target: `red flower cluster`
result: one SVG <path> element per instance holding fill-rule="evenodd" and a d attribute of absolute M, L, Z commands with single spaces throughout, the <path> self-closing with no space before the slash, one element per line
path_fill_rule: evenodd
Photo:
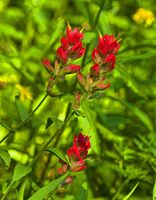
<path fill-rule="evenodd" d="M 119 41 L 112 35 L 107 34 L 103 36 L 99 35 L 97 47 L 93 49 L 92 54 L 92 58 L 94 65 L 90 67 L 90 72 L 85 77 L 81 71 L 81 67 L 78 65 L 72 64 L 71 60 L 72 61 L 79 58 L 84 55 L 85 51 L 82 41 L 84 34 L 77 28 L 72 29 L 68 23 L 65 36 L 61 38 L 61 44 L 57 51 L 56 56 L 57 58 L 53 65 L 51 65 L 50 61 L 47 59 L 42 60 L 42 63 L 48 72 L 50 73 L 51 77 L 48 84 L 47 91 L 49 95 L 54 96 L 50 92 L 53 86 L 57 81 L 54 80 L 63 80 L 64 76 L 67 74 L 77 73 L 77 78 L 80 84 L 83 89 L 88 94 L 87 98 L 91 97 L 95 91 L 100 90 L 104 90 L 110 86 L 109 82 L 104 83 L 106 77 L 106 73 L 112 70 L 115 66 L 116 58 L 116 54 L 120 48 Z M 76 107 L 80 107 L 80 99 L 77 105 L 76 103 Z"/>
<path fill-rule="evenodd" d="M 69 167 L 72 172 L 75 172 L 84 170 L 86 168 L 85 159 L 88 153 L 88 149 L 91 147 L 90 142 L 90 138 L 87 136 L 85 136 L 81 133 L 77 134 L 79 135 L 74 136 L 74 139 L 72 147 L 70 147 L 67 151 L 68 156 L 70 160 L 70 167 Z M 66 172 L 68 168 L 67 163 L 65 163 L 61 161 L 62 165 L 62 167 L 58 169 L 58 173 L 61 174 L 65 173 Z"/>
<path fill-rule="evenodd" d="M 94 91 L 98 90 L 102 90 L 107 88 L 110 87 L 110 82 L 104 83 L 105 77 L 106 72 L 108 72 L 112 70 L 115 66 L 116 58 L 115 56 L 120 46 L 118 42 L 114 37 L 113 35 L 108 36 L 107 34 L 103 36 L 99 35 L 99 40 L 96 48 L 93 49 L 92 54 L 92 59 L 94 63 L 94 64 L 90 69 L 90 74 L 89 72 L 85 78 L 82 73 L 79 70 L 77 73 L 77 77 L 80 84 L 85 91 L 89 94 L 93 94 Z"/>
<path fill-rule="evenodd" d="M 67 152 L 68 156 L 71 160 L 71 164 L 70 169 L 72 171 L 80 171 L 86 168 L 86 166 L 84 160 L 86 157 L 88 153 L 88 149 L 91 147 L 90 144 L 89 137 L 87 136 L 85 136 L 81 133 L 80 132 L 78 136 L 74 136 L 74 139 L 72 147 L 69 148 Z"/>
<path fill-rule="evenodd" d="M 73 31 L 69 25 L 68 25 L 66 29 L 66 36 L 61 38 L 61 46 L 58 48 L 57 53 L 57 57 L 59 61 L 63 64 L 67 63 L 70 60 L 74 60 L 83 56 L 84 52 L 85 52 L 85 48 L 83 48 L 82 40 L 83 38 L 83 34 L 82 32 L 77 29 L 79 28 L 74 28 L 74 30 Z"/>
<path fill-rule="evenodd" d="M 118 51 L 118 50 L 120 47 L 119 43 L 118 42 L 114 37 L 113 35 L 108 36 L 107 34 L 102 37 L 100 34 L 98 44 L 96 48 L 95 47 L 92 53 L 92 59 L 94 62 L 96 66 L 97 64 L 102 68 L 103 72 L 111 71 L 114 67 L 115 66 L 116 58 L 115 56 Z"/>

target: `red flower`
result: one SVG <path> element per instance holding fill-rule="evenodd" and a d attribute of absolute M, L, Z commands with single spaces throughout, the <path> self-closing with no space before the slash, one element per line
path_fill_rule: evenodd
<path fill-rule="evenodd" d="M 119 43 L 118 42 L 114 37 L 115 36 L 111 35 L 110 36 L 107 34 L 102 37 L 103 36 L 99 36 L 99 39 L 97 47 L 95 48 L 94 49 L 92 53 L 92 58 L 95 64 L 99 64 L 105 72 L 110 71 L 114 68 L 115 64 L 116 58 L 115 56 L 118 51 L 120 47 Z"/>
<path fill-rule="evenodd" d="M 89 137 L 87 136 L 85 136 L 81 133 L 80 132 L 78 136 L 74 136 L 73 146 L 72 147 L 68 149 L 67 153 L 70 159 L 71 158 L 73 160 L 77 160 L 81 158 L 84 159 L 86 156 L 88 152 L 89 147 L 90 149 L 90 144 Z"/>
<path fill-rule="evenodd" d="M 114 54 L 110 54 L 107 56 L 106 57 L 104 60 L 104 63 L 107 65 L 106 70 L 111 71 L 115 66 L 116 58 Z"/>
<path fill-rule="evenodd" d="M 93 65 L 90 69 L 91 75 L 95 77 L 98 77 L 100 74 L 100 66 L 97 64 Z"/>
<path fill-rule="evenodd" d="M 53 71 L 53 68 L 51 64 L 49 59 L 42 59 L 41 61 L 45 68 L 50 71 Z"/>
<path fill-rule="evenodd" d="M 57 170 L 58 172 L 58 174 L 65 174 L 68 169 L 68 168 L 73 172 L 75 172 L 83 170 L 86 168 L 85 159 L 88 153 L 88 149 L 91 147 L 89 137 L 87 136 L 85 136 L 81 133 L 77 134 L 79 135 L 74 136 L 73 145 L 67 151 L 68 156 L 70 160 L 70 166 L 66 165 L 68 164 L 61 160 L 58 161 L 63 165 Z"/>
<path fill-rule="evenodd" d="M 65 50 L 61 47 L 59 47 L 57 51 L 57 58 L 61 61 L 59 62 L 66 63 L 67 61 L 67 51 Z"/>
<path fill-rule="evenodd" d="M 72 64 L 68 66 L 63 68 L 63 72 L 66 74 L 71 73 L 69 74 L 73 73 L 78 72 L 76 71 L 80 70 L 80 66 L 78 65 Z"/>
<path fill-rule="evenodd" d="M 66 36 L 61 38 L 61 47 L 58 48 L 57 53 L 57 57 L 61 63 L 62 61 L 63 65 L 65 63 L 69 60 L 67 59 L 71 59 L 73 60 L 79 58 L 84 54 L 85 50 L 85 48 L 83 48 L 82 40 L 83 38 L 83 33 L 76 28 L 73 29 L 73 31 L 69 25 L 68 25 L 66 29 Z"/>
<path fill-rule="evenodd" d="M 107 55 L 111 53 L 115 54 L 117 53 L 119 48 L 120 48 L 120 46 L 117 41 L 114 37 L 115 36 L 111 35 L 110 36 L 107 34 L 105 35 L 102 37 L 103 36 L 99 36 L 99 40 L 97 48 L 99 53 L 101 53 L 103 55 Z"/>
<path fill-rule="evenodd" d="M 87 136 L 85 136 L 81 133 L 78 134 L 80 135 L 74 136 L 73 146 L 68 149 L 67 151 L 68 157 L 69 157 L 71 161 L 70 170 L 74 172 L 79 171 L 80 171 L 86 168 L 85 162 L 84 160 L 86 157 L 88 153 L 88 149 L 92 146 L 90 144 L 89 137 Z"/>
<path fill-rule="evenodd" d="M 96 85 L 96 89 L 102 90 L 110 87 L 110 83 L 109 82 L 105 84 L 104 83 L 100 83 Z"/>
<path fill-rule="evenodd" d="M 81 171 L 85 169 L 86 167 L 86 165 L 83 159 L 80 159 L 80 160 L 72 162 L 71 167 L 70 165 L 70 170 L 73 172 Z"/>

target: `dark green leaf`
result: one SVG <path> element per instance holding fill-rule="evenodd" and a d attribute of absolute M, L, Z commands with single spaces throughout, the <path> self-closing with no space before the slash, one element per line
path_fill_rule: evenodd
<path fill-rule="evenodd" d="M 54 154 L 60 159 L 67 163 L 67 160 L 65 156 L 61 151 L 56 148 L 54 148 L 50 146 L 45 149 L 45 150 L 50 152 Z"/>
<path fill-rule="evenodd" d="M 8 152 L 9 151 L 3 150 L 0 149 L 0 157 L 4 162 L 7 167 L 9 167 L 10 166 L 11 158 Z"/>
<path fill-rule="evenodd" d="M 25 176 L 30 173 L 32 169 L 30 167 L 23 165 L 19 163 L 18 163 L 15 168 L 14 171 L 11 184 L 12 184 L 18 181 Z"/>
<path fill-rule="evenodd" d="M 55 180 L 44 186 L 34 193 L 28 200 L 42 200 L 46 198 L 48 194 L 54 191 L 63 181 L 68 175 L 68 173 L 65 174 L 59 178 Z"/>

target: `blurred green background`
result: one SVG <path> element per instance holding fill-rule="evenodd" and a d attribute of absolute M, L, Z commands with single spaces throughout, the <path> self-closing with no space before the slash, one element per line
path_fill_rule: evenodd
<path fill-rule="evenodd" d="M 156 59 L 156 25 L 155 21 L 149 25 L 144 22 L 139 24 L 132 18 L 138 8 L 143 8 L 156 13 L 155 1 L 137 0 L 118 1 L 112 0 L 101 1 L 97 0 L 54 0 L 50 1 L 42 0 L 0 0 L 0 59 L 1 63 L 0 70 L 0 140 L 8 133 L 9 126 L 13 128 L 25 118 L 39 102 L 45 94 L 46 87 L 49 76 L 41 64 L 41 58 L 47 57 L 53 62 L 55 58 L 56 51 L 60 43 L 60 39 L 64 34 L 67 21 L 74 27 L 84 28 L 84 43 L 88 48 L 86 59 L 83 67 L 86 72 L 92 64 L 91 59 L 91 51 L 97 45 L 98 30 L 102 35 L 107 34 L 120 35 L 121 41 L 121 47 L 117 57 L 117 64 L 113 72 L 109 74 L 108 78 L 111 82 L 111 87 L 105 91 L 103 96 L 99 95 L 94 99 L 90 101 L 82 108 L 85 117 L 75 115 L 60 137 L 56 137 L 52 143 L 65 154 L 73 139 L 73 135 L 80 131 L 91 136 L 92 148 L 88 162 L 88 168 L 79 174 L 72 185 L 59 192 L 54 194 L 53 199 L 80 200 L 78 199 L 107 200 L 127 199 L 134 200 L 150 200 L 156 196 L 156 189 L 152 190 L 155 183 L 156 161 L 156 134 L 155 130 L 156 124 L 156 72 L 155 67 Z M 66 94 L 58 98 L 48 97 L 26 126 L 18 131 L 1 144 L 1 149 L 8 151 L 11 158 L 8 165 L 0 159 L 0 197 L 6 188 L 12 177 L 14 167 L 18 162 L 27 164 L 39 150 L 41 146 L 55 131 L 63 122 L 69 101 L 73 102 L 75 90 L 71 92 L 76 75 L 68 75 L 63 84 L 58 85 L 58 90 Z M 41 158 L 42 162 L 38 161 L 34 166 L 33 171 L 27 181 L 24 199 L 27 199 L 36 188 L 42 186 L 57 177 L 56 169 L 60 166 L 56 157 L 44 152 Z M 18 199 L 21 183 L 14 193 L 9 194 L 8 200 Z M 51 126 L 46 128 L 48 117 L 53 122 Z M 125 197 L 135 189 L 131 197 Z M 83 183 L 87 189 L 82 191 Z M 80 58 L 77 63 L 82 63 Z"/>

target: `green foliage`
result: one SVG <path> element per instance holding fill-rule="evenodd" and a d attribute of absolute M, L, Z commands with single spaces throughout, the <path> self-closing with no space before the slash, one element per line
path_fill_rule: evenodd
<path fill-rule="evenodd" d="M 56 148 L 54 148 L 50 146 L 45 149 L 45 150 L 50 152 L 54 154 L 60 159 L 66 163 L 67 163 L 67 160 L 63 153 Z"/>
<path fill-rule="evenodd" d="M 28 200 L 37 200 L 35 199 L 41 200 L 45 199 L 45 196 L 46 198 L 48 194 L 53 192 L 63 181 L 68 175 L 69 174 L 64 174 L 64 175 L 57 179 L 51 182 L 45 186 L 41 188 L 32 195 Z"/>
<path fill-rule="evenodd" d="M 156 72 L 155 68 L 156 44 L 155 35 L 156 21 L 148 27 L 146 23 L 139 24 L 131 18 L 138 8 L 150 10 L 156 15 L 155 0 L 148 1 L 142 0 L 135 1 L 129 0 L 125 1 L 95 0 L 55 0 L 51 1 L 39 0 L 0 0 L 0 58 L 1 62 L 0 75 L 0 199 L 15 200 L 22 200 L 26 199 L 35 200 L 41 199 L 90 200 L 138 200 L 143 199 L 147 200 L 156 199 L 156 185 L 155 181 L 156 165 L 156 122 L 155 116 L 156 94 Z M 54 89 L 55 93 L 51 97 L 46 95 L 46 91 L 49 75 L 41 64 L 41 59 L 49 58 L 53 67 L 56 56 L 56 51 L 60 44 L 60 39 L 64 34 L 67 21 L 73 27 L 83 28 L 84 36 L 83 42 L 87 46 L 86 57 L 73 62 L 81 66 L 86 75 L 93 64 L 91 57 L 92 50 L 97 44 L 99 31 L 102 35 L 111 34 L 120 39 L 121 47 L 117 55 L 117 62 L 115 68 L 107 77 L 105 81 L 110 81 L 111 87 L 103 91 L 97 92 L 92 99 L 84 100 L 78 110 L 73 110 L 74 94 L 82 90 L 76 82 L 76 74 L 71 74 L 64 77 Z M 81 132 L 90 136 L 91 146 L 86 163 L 87 167 L 84 171 L 72 173 L 73 179 L 71 184 L 64 183 L 68 174 L 58 177 L 57 171 L 60 166 L 59 159 L 67 162 L 67 150 L 71 145 L 74 135 Z"/>
<path fill-rule="evenodd" d="M 15 168 L 14 171 L 11 183 L 12 184 L 18 181 L 25 176 L 30 173 L 32 169 L 29 167 L 23 165 L 19 163 L 18 163 Z"/>
<path fill-rule="evenodd" d="M 0 149 L 0 157 L 4 162 L 7 167 L 11 166 L 10 165 L 11 159 L 9 154 L 8 151 Z"/>

